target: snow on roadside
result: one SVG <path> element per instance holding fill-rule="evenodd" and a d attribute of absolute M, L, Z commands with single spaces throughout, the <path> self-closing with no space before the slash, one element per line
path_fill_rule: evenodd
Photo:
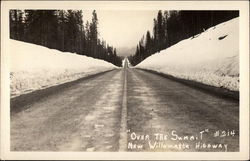
<path fill-rule="evenodd" d="M 32 44 L 14 40 L 10 40 L 10 79 L 11 97 L 14 97 L 37 90 L 60 84 L 78 79 L 90 75 L 117 68 L 117 67 L 112 64 L 105 61 L 96 59 L 89 57 L 67 52 L 62 52 L 54 49 L 50 49 L 42 46 Z"/>
<path fill-rule="evenodd" d="M 210 28 L 196 37 L 187 39 L 180 42 L 164 50 L 149 57 L 136 66 L 138 68 L 153 70 L 158 72 L 168 74 L 180 78 L 197 81 L 208 85 L 225 88 L 234 91 L 239 91 L 239 17 Z"/>

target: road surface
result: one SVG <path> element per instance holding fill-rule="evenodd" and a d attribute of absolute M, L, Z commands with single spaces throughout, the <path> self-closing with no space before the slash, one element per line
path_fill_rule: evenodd
<path fill-rule="evenodd" d="M 16 151 L 123 151 L 228 151 L 239 151 L 239 103 L 233 100 L 220 98 L 204 92 L 149 72 L 131 68 L 124 68 L 115 70 L 87 79 L 49 95 L 45 98 L 25 105 L 21 111 L 11 113 L 11 150 Z"/>

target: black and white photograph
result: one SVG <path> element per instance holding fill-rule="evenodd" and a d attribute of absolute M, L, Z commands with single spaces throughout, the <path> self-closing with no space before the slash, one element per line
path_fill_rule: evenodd
<path fill-rule="evenodd" d="M 248 57 L 249 51 L 245 51 L 247 42 L 241 34 L 242 26 L 246 13 L 241 11 L 241 7 L 247 4 L 242 1 L 241 5 L 231 7 L 220 5 L 216 7 L 206 7 L 202 2 L 200 8 L 184 7 L 168 7 L 168 2 L 151 2 L 152 9 L 149 2 L 83 2 L 72 3 L 63 1 L 53 4 L 45 1 L 40 7 L 38 2 L 30 2 L 34 7 L 27 5 L 23 1 L 19 6 L 9 5 L 3 10 L 7 25 L 1 22 L 1 26 L 5 26 L 7 32 L 1 32 L 5 42 L 3 47 L 9 48 L 1 52 L 1 66 L 9 67 L 0 73 L 7 82 L 1 84 L 1 98 L 6 100 L 6 106 L 1 105 L 1 128 L 3 128 L 3 120 L 8 120 L 6 132 L 1 129 L 1 144 L 7 143 L 3 137 L 7 137 L 8 143 L 0 146 L 9 149 L 8 154 L 31 154 L 35 152 L 53 152 L 72 153 L 92 155 L 92 158 L 102 158 L 100 153 L 120 155 L 122 151 L 124 157 L 135 154 L 143 155 L 147 153 L 157 157 L 157 152 L 161 152 L 162 158 L 167 159 L 168 153 L 172 153 L 176 156 L 193 152 L 211 155 L 215 152 L 219 155 L 235 154 L 244 158 L 249 157 L 245 151 L 249 148 L 243 140 L 248 132 L 244 128 L 249 128 L 242 123 L 248 124 L 249 92 L 249 84 L 242 84 L 249 79 Z M 169 6 L 174 6 L 172 1 Z M 46 2 L 48 7 L 43 7 Z M 249 28 L 249 23 L 244 24 Z M 140 3 L 146 8 L 140 7 Z M 119 6 L 114 8 L 108 6 Z M 247 137 L 245 141 L 249 142 Z"/>

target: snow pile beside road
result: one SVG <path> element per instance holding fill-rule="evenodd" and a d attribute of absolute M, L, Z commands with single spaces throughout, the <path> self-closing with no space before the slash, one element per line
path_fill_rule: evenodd
<path fill-rule="evenodd" d="M 113 64 L 100 60 L 85 56 L 69 53 L 47 48 L 42 46 L 27 43 L 14 40 L 10 40 L 10 67 L 11 89 L 11 98 L 22 94 L 31 92 L 35 90 L 41 89 L 60 84 L 71 81 L 94 74 L 109 70 L 116 68 Z"/>
<path fill-rule="evenodd" d="M 224 88 L 235 91 L 239 91 L 239 18 L 236 18 L 226 22 L 210 28 L 204 32 L 199 35 L 196 35 L 195 38 L 190 38 L 182 41 L 176 44 L 171 47 L 164 50 L 149 57 L 135 67 L 152 70 L 162 73 L 174 76 L 179 78 L 197 81 L 205 84 Z"/>

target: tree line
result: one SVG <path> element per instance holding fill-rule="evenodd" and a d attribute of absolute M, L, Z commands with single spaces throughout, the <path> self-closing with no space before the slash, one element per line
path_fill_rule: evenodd
<path fill-rule="evenodd" d="M 65 52 L 70 52 L 88 56 L 104 60 L 109 62 L 120 67 L 122 63 L 122 59 L 117 55 L 116 48 L 108 44 L 104 40 L 100 40 L 98 30 L 98 21 L 97 14 L 95 10 L 92 13 L 92 20 L 89 22 L 88 20 L 84 25 L 83 18 L 83 10 L 9 10 L 10 30 L 10 38 L 13 39 L 35 44 L 44 46 L 52 49 L 56 49 Z"/>
<path fill-rule="evenodd" d="M 153 34 L 148 31 L 143 36 L 136 47 L 135 54 L 128 58 L 132 65 L 136 65 L 151 55 L 169 47 L 175 44 L 184 39 L 190 38 L 195 38 L 199 34 L 209 28 L 218 24 L 239 16 L 239 11 L 186 11 L 188 10 L 182 11 L 177 11 L 173 10 L 169 11 L 163 11 L 159 10 L 156 18 L 154 19 Z"/>

